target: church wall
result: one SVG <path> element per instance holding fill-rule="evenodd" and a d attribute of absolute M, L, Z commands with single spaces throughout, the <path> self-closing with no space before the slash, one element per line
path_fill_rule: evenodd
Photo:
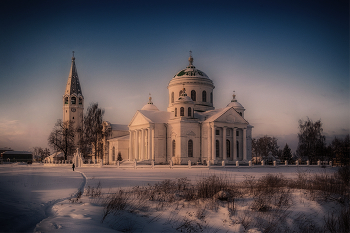
<path fill-rule="evenodd" d="M 209 147 L 209 133 L 212 133 L 208 130 L 210 129 L 209 124 L 202 124 L 202 136 L 201 134 L 202 140 L 202 163 L 205 159 L 205 161 L 208 161 L 208 152 L 210 148 Z"/>
<path fill-rule="evenodd" d="M 252 159 L 252 128 L 253 127 L 249 126 L 247 128 L 247 159 L 248 161 Z"/>
<path fill-rule="evenodd" d="M 128 159 L 129 143 L 128 145 L 129 141 L 128 139 L 121 139 L 117 140 L 116 139 L 112 140 L 109 140 L 109 153 L 108 157 L 109 164 L 114 164 L 118 157 L 118 153 L 120 152 L 123 160 L 127 160 Z M 115 152 L 114 161 L 113 159 L 113 147 L 115 148 Z"/>
<path fill-rule="evenodd" d="M 155 132 L 154 139 L 154 150 L 155 162 L 160 163 L 165 163 L 166 161 L 166 128 L 164 124 L 162 123 L 158 123 L 160 124 L 155 124 L 154 131 Z"/>
<path fill-rule="evenodd" d="M 129 131 L 121 130 L 112 130 L 111 135 L 108 137 L 112 139 L 113 138 L 115 138 L 123 136 L 129 135 Z"/>
<path fill-rule="evenodd" d="M 200 130 L 198 122 L 182 122 L 178 121 L 168 125 L 168 135 L 167 139 L 168 147 L 168 161 L 171 158 L 174 164 L 187 164 L 189 160 L 193 163 L 197 163 L 200 159 Z M 188 152 L 189 154 L 188 148 L 189 140 L 192 140 L 193 144 L 193 157 L 188 157 Z M 175 140 L 176 149 L 175 150 L 175 156 L 172 156 L 173 152 L 173 144 L 171 143 Z"/>

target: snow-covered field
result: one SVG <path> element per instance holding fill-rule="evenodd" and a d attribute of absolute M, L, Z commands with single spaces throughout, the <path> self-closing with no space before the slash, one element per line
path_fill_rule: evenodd
<path fill-rule="evenodd" d="M 152 169 L 148 168 L 132 169 L 112 168 L 105 166 L 101 168 L 87 167 L 78 168 L 73 172 L 70 166 L 61 166 L 51 167 L 34 164 L 32 165 L 0 165 L 0 219 L 1 231 L 12 232 L 114 232 L 118 230 L 136 232 L 191 232 L 199 231 L 210 232 L 257 232 L 261 231 L 251 218 L 261 219 L 262 229 L 264 225 L 283 224 L 292 224 L 296 221 L 303 221 L 302 224 L 309 224 L 315 227 L 322 227 L 324 216 L 337 210 L 341 206 L 334 202 L 326 202 L 322 203 L 311 199 L 300 190 L 291 190 L 290 206 L 272 214 L 268 212 L 251 212 L 251 200 L 246 198 L 236 198 L 235 203 L 235 213 L 230 212 L 226 203 L 222 202 L 213 206 L 213 201 L 199 200 L 195 202 L 185 201 L 175 202 L 162 207 L 143 202 L 143 208 L 132 211 L 121 211 L 115 215 L 111 214 L 102 222 L 104 209 L 101 205 L 108 195 L 121 189 L 128 190 L 136 186 L 144 186 L 153 185 L 166 179 L 188 178 L 193 184 L 210 175 L 224 176 L 238 183 L 252 176 L 258 178 L 267 174 L 282 174 L 287 178 L 296 178 L 298 174 L 333 173 L 338 169 L 334 168 L 284 166 L 278 167 L 200 168 L 178 168 L 174 169 L 164 168 Z M 97 187 L 100 182 L 102 189 L 102 194 L 97 198 L 92 198 L 83 194 L 75 203 L 73 198 L 80 190 L 86 194 L 88 188 Z"/>

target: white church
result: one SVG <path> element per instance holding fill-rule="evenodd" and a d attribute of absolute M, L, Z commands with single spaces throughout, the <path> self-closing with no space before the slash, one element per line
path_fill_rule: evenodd
<path fill-rule="evenodd" d="M 205 73 L 194 66 L 191 54 L 189 59 L 189 65 L 174 76 L 168 84 L 169 96 L 169 103 L 166 111 L 159 110 L 153 103 L 151 97 L 146 105 L 136 112 L 128 125 L 112 124 L 107 121 L 103 123 L 104 130 L 110 129 L 111 135 L 103 140 L 104 147 L 103 164 L 114 164 L 119 153 L 123 160 L 149 162 L 153 161 L 157 164 L 167 163 L 171 160 L 175 164 L 187 164 L 189 160 L 193 163 L 204 163 L 208 161 L 215 164 L 225 161 L 226 164 L 235 163 L 246 163 L 252 159 L 252 127 L 244 117 L 245 108 L 236 100 L 235 94 L 231 101 L 225 108 L 215 109 L 213 102 L 215 84 Z M 63 112 L 64 120 L 72 119 L 78 128 L 82 126 L 82 117 L 84 102 L 73 55 L 71 71 L 68 80 L 65 94 L 63 98 Z"/>

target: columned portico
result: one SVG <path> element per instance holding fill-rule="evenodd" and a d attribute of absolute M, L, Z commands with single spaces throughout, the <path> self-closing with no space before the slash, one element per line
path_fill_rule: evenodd
<path fill-rule="evenodd" d="M 233 130 L 233 161 L 237 161 L 237 144 L 236 140 L 237 141 L 236 137 L 237 127 L 234 127 Z"/>
<path fill-rule="evenodd" d="M 144 154 L 145 148 L 145 129 L 141 129 L 141 156 L 140 160 L 145 160 Z"/>
<path fill-rule="evenodd" d="M 247 149 L 246 134 L 246 128 L 244 128 L 243 131 L 243 161 L 247 161 Z"/>
<path fill-rule="evenodd" d="M 129 161 L 133 160 L 132 159 L 133 149 L 132 145 L 133 145 L 132 141 L 133 131 L 131 130 L 129 130 L 129 136 L 130 134 L 129 139 Z"/>
<path fill-rule="evenodd" d="M 134 159 L 138 160 L 139 158 L 139 135 L 138 130 L 135 130 L 135 148 Z"/>
<path fill-rule="evenodd" d="M 155 135 L 155 131 L 154 126 L 151 126 L 152 133 L 151 137 L 152 145 L 152 161 L 155 161 L 155 153 L 154 148 L 155 150 L 154 146 L 155 144 L 154 143 Z"/>
<path fill-rule="evenodd" d="M 150 160 L 151 158 L 151 128 L 149 128 L 151 127 L 147 128 L 148 134 L 148 145 L 147 150 L 148 148 L 147 159 Z"/>
<path fill-rule="evenodd" d="M 214 123 L 211 127 L 211 137 L 212 141 L 211 146 L 212 151 L 211 152 L 212 158 L 211 158 L 213 163 L 215 163 L 216 157 L 216 148 L 215 139 L 216 139 L 215 134 L 216 126 L 215 128 Z"/>
<path fill-rule="evenodd" d="M 226 132 L 227 128 L 225 125 L 223 128 L 223 134 L 222 138 L 223 138 L 222 142 L 222 146 L 223 150 L 222 149 L 223 159 L 226 163 L 227 162 L 227 158 L 226 143 Z"/>
<path fill-rule="evenodd" d="M 211 154 L 212 152 L 211 145 L 212 147 L 212 136 L 211 127 L 209 123 L 208 132 L 208 136 L 207 140 L 208 144 L 207 156 L 207 160 L 210 161 L 212 158 Z"/>

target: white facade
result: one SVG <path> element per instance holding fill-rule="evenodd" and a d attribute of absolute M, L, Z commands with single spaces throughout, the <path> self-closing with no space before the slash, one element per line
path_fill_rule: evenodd
<path fill-rule="evenodd" d="M 108 140 L 109 145 L 106 156 L 110 164 L 115 161 L 118 153 L 123 151 L 122 156 L 123 159 L 142 161 L 154 161 L 157 163 L 165 163 L 172 160 L 174 164 L 187 164 L 189 160 L 194 163 L 199 162 L 210 161 L 216 163 L 223 161 L 227 163 L 235 163 L 237 160 L 243 163 L 251 160 L 251 153 L 252 127 L 244 118 L 244 107 L 238 103 L 234 94 L 232 101 L 225 108 L 217 109 L 213 106 L 214 90 L 215 86 L 206 74 L 193 66 L 193 59 L 190 55 L 189 62 L 189 66 L 177 73 L 170 81 L 168 86 L 169 94 L 169 103 L 167 111 L 160 111 L 153 103 L 151 97 L 148 103 L 142 109 L 137 111 L 128 126 L 129 131 L 127 135 L 112 137 Z M 123 155 L 127 152 L 127 156 Z"/>

